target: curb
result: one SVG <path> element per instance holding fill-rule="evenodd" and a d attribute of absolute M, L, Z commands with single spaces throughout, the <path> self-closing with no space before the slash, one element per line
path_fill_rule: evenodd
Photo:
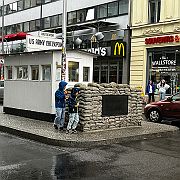
<path fill-rule="evenodd" d="M 162 137 L 167 137 L 177 134 L 175 133 L 179 133 L 179 129 L 170 131 L 166 131 L 162 132 L 147 134 L 137 135 L 133 136 L 121 137 L 110 139 L 104 139 L 88 141 L 81 141 L 63 140 L 53 139 L 35 134 L 23 131 L 0 125 L 0 131 L 14 135 L 20 137 L 32 140 L 38 142 L 46 144 L 55 146 L 70 147 L 91 147 L 103 145 L 107 145 L 121 143 L 129 141 L 136 141 L 141 140 L 152 139 Z"/>

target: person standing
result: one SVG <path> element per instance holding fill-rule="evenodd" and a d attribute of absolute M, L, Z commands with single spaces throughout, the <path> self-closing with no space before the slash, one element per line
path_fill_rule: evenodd
<path fill-rule="evenodd" d="M 71 92 L 71 94 L 68 99 L 68 107 L 69 117 L 69 121 L 67 126 L 67 130 L 66 133 L 67 133 L 71 132 L 69 131 L 72 130 L 72 133 L 76 133 L 76 128 L 78 124 L 79 120 L 78 108 L 79 104 L 78 99 L 77 97 L 79 93 L 79 89 L 77 88 L 73 88 Z"/>
<path fill-rule="evenodd" d="M 152 102 L 151 101 L 151 98 L 153 103 L 155 101 L 154 97 L 155 87 L 154 82 L 153 84 L 152 80 L 150 80 L 146 88 L 146 92 L 148 95 L 148 103 Z"/>
<path fill-rule="evenodd" d="M 55 93 L 55 100 L 56 116 L 54 122 L 54 128 L 57 129 L 63 130 L 64 124 L 65 115 L 66 99 L 66 94 L 67 94 L 65 90 L 68 83 L 64 81 L 62 81 L 59 83 L 59 87 L 58 89 Z"/>
<path fill-rule="evenodd" d="M 164 100 L 165 98 L 166 92 L 167 88 L 168 90 L 170 86 L 167 84 L 166 83 L 164 79 L 163 78 L 157 86 L 158 90 L 159 88 L 160 100 Z"/>

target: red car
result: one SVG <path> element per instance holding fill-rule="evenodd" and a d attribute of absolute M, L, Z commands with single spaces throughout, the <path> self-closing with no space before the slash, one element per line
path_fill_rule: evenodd
<path fill-rule="evenodd" d="M 161 122 L 161 120 L 166 119 L 171 119 L 169 120 L 176 119 L 180 120 L 180 93 L 178 93 L 174 95 L 170 97 L 169 97 L 165 100 L 160 101 L 151 103 L 146 105 L 144 109 L 144 115 L 145 113 L 146 118 L 153 122 Z"/>

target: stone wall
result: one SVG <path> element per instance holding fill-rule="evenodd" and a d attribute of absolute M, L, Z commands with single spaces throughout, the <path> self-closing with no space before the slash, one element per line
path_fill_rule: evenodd
<path fill-rule="evenodd" d="M 89 83 L 88 86 L 87 86 L 83 84 L 76 84 L 75 87 L 79 87 L 80 89 L 79 100 L 80 105 L 79 106 L 80 125 L 82 131 L 89 131 L 100 130 L 113 129 L 126 127 L 133 126 L 139 126 L 141 125 L 142 115 L 142 99 L 140 90 L 132 89 L 128 86 L 130 85 L 116 84 L 117 83 L 103 84 Z M 128 95 L 128 115 L 110 116 L 102 116 L 102 95 Z"/>

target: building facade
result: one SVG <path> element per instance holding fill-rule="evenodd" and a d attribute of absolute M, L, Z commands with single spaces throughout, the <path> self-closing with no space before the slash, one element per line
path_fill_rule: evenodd
<path fill-rule="evenodd" d="M 149 79 L 152 79 L 156 85 L 161 79 L 165 79 L 171 88 L 167 92 L 167 94 L 172 94 L 179 91 L 180 83 L 180 9 L 179 11 L 180 4 L 180 0 L 132 0 L 132 13 L 131 17 L 132 23 L 132 33 L 131 50 L 132 48 L 131 56 L 130 79 L 130 85 L 135 86 L 142 87 L 144 92 L 147 84 Z"/>
<path fill-rule="evenodd" d="M 107 83 L 111 82 L 122 83 L 129 83 L 129 62 L 128 57 L 129 53 L 125 53 L 127 50 L 129 33 L 129 29 L 126 28 L 129 23 L 129 0 L 98 0 L 100 1 L 93 0 L 90 2 L 87 0 L 67 0 L 67 49 L 81 49 L 100 55 L 94 59 L 94 66 L 93 81 L 99 83 Z M 58 38 L 62 38 L 62 24 L 63 2 L 62 0 L 5 0 L 0 2 L 0 32 L 2 35 L 2 25 L 4 28 L 3 35 L 18 33 L 19 32 L 25 32 L 37 36 L 40 31 L 46 31 L 52 33 L 56 33 Z M 16 46 L 9 50 L 9 52 L 19 50 L 22 45 L 13 44 Z M 9 43 L 5 41 L 4 46 L 9 46 Z M 117 47 L 117 50 L 113 49 Z"/>

